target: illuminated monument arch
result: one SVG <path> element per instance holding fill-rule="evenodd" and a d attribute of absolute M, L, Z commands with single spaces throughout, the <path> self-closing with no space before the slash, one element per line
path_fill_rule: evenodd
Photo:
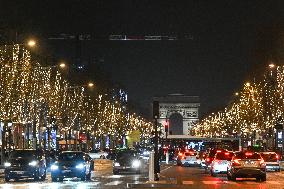
<path fill-rule="evenodd" d="M 189 131 L 192 127 L 193 124 L 198 121 L 199 113 L 199 107 L 200 105 L 198 96 L 190 96 L 179 94 L 171 94 L 166 96 L 155 97 L 154 96 L 153 101 L 158 101 L 159 103 L 159 116 L 158 123 L 162 124 L 163 126 L 163 130 L 162 128 L 163 135 L 166 135 L 165 131 L 164 126 L 167 122 L 169 126 L 168 130 L 168 134 L 169 138 L 173 138 L 170 136 L 189 135 L 190 135 Z"/>

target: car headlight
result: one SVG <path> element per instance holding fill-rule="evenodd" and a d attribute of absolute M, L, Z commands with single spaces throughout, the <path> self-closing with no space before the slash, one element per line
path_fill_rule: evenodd
<path fill-rule="evenodd" d="M 33 161 L 28 164 L 31 166 L 37 166 L 38 164 L 38 162 L 37 161 Z"/>
<path fill-rule="evenodd" d="M 4 165 L 6 167 L 10 167 L 11 165 L 11 163 L 9 162 L 5 162 Z"/>
<path fill-rule="evenodd" d="M 132 167 L 136 168 L 139 167 L 140 167 L 141 163 L 139 160 L 134 160 L 132 163 Z"/>
<path fill-rule="evenodd" d="M 51 170 L 53 170 L 53 171 L 58 169 L 58 166 L 53 164 L 52 166 L 51 164 Z"/>
<path fill-rule="evenodd" d="M 114 166 L 116 167 L 120 166 L 120 163 L 116 162 L 115 162 Z"/>
<path fill-rule="evenodd" d="M 84 168 L 84 164 L 81 163 L 75 166 L 77 167 L 75 168 L 79 169 L 83 169 Z"/>

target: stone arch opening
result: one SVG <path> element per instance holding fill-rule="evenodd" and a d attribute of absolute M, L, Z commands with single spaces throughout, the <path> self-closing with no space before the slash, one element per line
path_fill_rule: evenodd
<path fill-rule="evenodd" d="M 169 134 L 172 135 L 183 135 L 183 116 L 181 114 L 177 113 L 173 113 L 169 118 Z"/>

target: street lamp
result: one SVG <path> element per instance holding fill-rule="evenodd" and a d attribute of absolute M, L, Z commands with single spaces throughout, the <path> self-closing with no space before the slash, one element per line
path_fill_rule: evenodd
<path fill-rule="evenodd" d="M 90 88 L 94 87 L 94 83 L 90 82 L 88 83 L 88 87 L 92 87 Z"/>
<path fill-rule="evenodd" d="M 59 67 L 63 69 L 66 68 L 66 64 L 63 62 L 62 61 L 59 65 Z"/>
<path fill-rule="evenodd" d="M 275 64 L 273 63 L 271 63 L 268 65 L 270 69 L 274 68 L 275 66 Z"/>
<path fill-rule="evenodd" d="M 36 41 L 32 39 L 28 41 L 27 44 L 29 47 L 32 47 L 36 46 Z"/>

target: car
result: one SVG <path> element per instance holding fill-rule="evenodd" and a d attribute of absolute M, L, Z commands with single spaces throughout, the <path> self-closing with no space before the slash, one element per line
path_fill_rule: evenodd
<path fill-rule="evenodd" d="M 189 150 L 185 150 L 185 152 L 180 152 L 178 157 L 177 160 L 177 165 L 186 166 L 199 166 L 201 162 L 199 159 L 198 155 L 196 151 L 192 149 L 187 149 Z"/>
<path fill-rule="evenodd" d="M 211 164 L 210 169 L 211 176 L 215 176 L 214 177 L 218 174 L 223 174 L 227 173 L 227 170 L 228 162 L 231 161 L 232 157 L 234 154 L 233 152 L 225 151 L 221 151 L 216 153 L 214 158 Z"/>
<path fill-rule="evenodd" d="M 87 154 L 93 159 L 104 159 L 108 156 L 108 152 L 98 149 L 95 149 L 91 151 Z"/>
<path fill-rule="evenodd" d="M 246 151 L 239 151 L 241 152 L 236 152 L 233 156 L 231 161 L 229 162 L 227 170 L 227 176 L 228 180 L 232 180 L 235 181 L 237 177 L 238 178 L 255 178 L 259 181 L 266 181 L 266 168 L 265 163 L 263 159 L 260 154 L 256 152 Z"/>
<path fill-rule="evenodd" d="M 217 149 L 213 148 L 215 149 L 210 149 L 206 156 L 205 161 L 205 166 L 203 166 L 205 170 L 205 172 L 209 171 L 211 169 L 211 165 L 216 153 L 218 152 L 222 152 L 224 150 L 222 149 Z"/>
<path fill-rule="evenodd" d="M 22 178 L 33 178 L 35 181 L 42 180 L 42 181 L 46 179 L 46 162 L 45 157 L 43 152 L 39 150 L 22 149 L 18 149 L 13 151 L 12 151 L 9 156 L 7 161 L 4 164 L 5 168 L 4 173 L 4 177 L 6 182 L 10 181 L 10 179 L 18 180 Z"/>
<path fill-rule="evenodd" d="M 115 157 L 113 161 L 113 174 L 117 174 L 123 171 L 125 172 L 126 171 L 134 172 L 138 174 L 140 173 L 143 167 L 143 162 L 141 158 L 140 157 L 139 153 L 133 150 L 123 150 L 117 152 Z"/>
<path fill-rule="evenodd" d="M 60 153 L 58 157 L 58 159 L 55 163 L 51 165 L 51 177 L 53 182 L 59 181 L 63 181 L 64 178 L 72 178 L 76 177 L 81 179 L 83 181 L 92 179 L 91 178 L 91 172 L 94 168 L 94 164 L 92 158 L 87 154 L 81 151 L 65 151 L 61 153 Z"/>
<path fill-rule="evenodd" d="M 260 153 L 265 162 L 266 166 L 266 171 L 279 171 L 280 173 L 281 168 L 280 170 L 279 155 L 275 152 L 262 152 Z"/>

